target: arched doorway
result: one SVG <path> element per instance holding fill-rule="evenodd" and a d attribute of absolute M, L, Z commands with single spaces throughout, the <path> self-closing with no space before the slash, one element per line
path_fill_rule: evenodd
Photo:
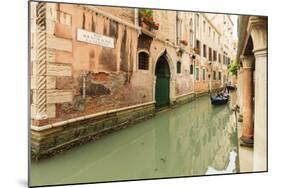
<path fill-rule="evenodd" d="M 162 55 L 157 61 L 155 71 L 156 80 L 155 91 L 156 108 L 160 108 L 169 105 L 170 101 L 170 68 L 167 59 L 166 55 Z"/>

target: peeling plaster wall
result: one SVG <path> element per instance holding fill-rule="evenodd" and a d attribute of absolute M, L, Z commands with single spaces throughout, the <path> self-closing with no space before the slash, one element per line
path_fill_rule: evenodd
<path fill-rule="evenodd" d="M 182 95 L 193 92 L 193 75 L 190 74 L 190 64 L 191 62 L 189 56 L 186 54 L 184 54 L 182 58 L 179 59 L 179 60 L 181 63 L 181 72 L 180 74 L 176 74 L 176 84 L 175 88 L 176 92 L 176 96 L 181 95 Z M 177 63 L 176 61 L 175 63 Z M 176 67 L 176 64 L 175 65 Z"/>
<path fill-rule="evenodd" d="M 136 62 L 138 30 L 119 23 L 112 19 L 99 14 L 93 11 L 76 5 L 66 4 L 58 4 L 58 11 L 71 16 L 71 25 L 62 24 L 58 21 L 55 25 L 55 31 L 54 35 L 61 38 L 72 39 L 71 47 L 73 52 L 68 52 L 57 50 L 53 52 L 56 60 L 72 65 L 72 76 L 68 77 L 61 77 L 55 81 L 58 88 L 67 88 L 72 90 L 73 98 L 71 102 L 59 103 L 56 104 L 56 117 L 51 119 L 50 122 L 54 122 L 79 116 L 133 105 L 151 101 L 152 99 L 152 91 L 144 86 L 142 81 L 145 79 L 145 75 L 133 73 Z M 77 28 L 83 29 L 90 32 L 94 32 L 114 39 L 114 48 L 108 48 L 88 43 L 77 41 Z M 107 7 L 97 7 L 110 14 L 118 17 L 122 19 L 126 17 L 125 21 L 132 23 L 134 15 L 133 9 L 126 9 Z"/>

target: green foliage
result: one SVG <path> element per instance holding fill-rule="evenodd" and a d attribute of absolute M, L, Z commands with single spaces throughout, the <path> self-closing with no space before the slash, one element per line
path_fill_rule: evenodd
<path fill-rule="evenodd" d="M 230 75 L 237 75 L 238 65 L 234 60 L 228 67 L 228 72 L 232 74 Z"/>
<path fill-rule="evenodd" d="M 159 23 L 155 23 L 154 19 L 153 18 L 153 10 L 149 9 L 140 9 L 139 14 L 140 12 L 140 18 L 141 22 L 145 23 L 145 24 L 149 25 L 149 27 L 153 29 L 158 30 L 159 26 Z"/>
<path fill-rule="evenodd" d="M 140 9 L 140 12 L 143 16 L 152 17 L 153 12 L 152 9 Z"/>

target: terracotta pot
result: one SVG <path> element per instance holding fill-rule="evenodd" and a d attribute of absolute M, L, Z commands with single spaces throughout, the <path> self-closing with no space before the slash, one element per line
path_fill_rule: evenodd
<path fill-rule="evenodd" d="M 143 27 L 145 29 L 150 30 L 152 28 L 150 26 L 143 21 L 141 21 L 141 27 Z"/>

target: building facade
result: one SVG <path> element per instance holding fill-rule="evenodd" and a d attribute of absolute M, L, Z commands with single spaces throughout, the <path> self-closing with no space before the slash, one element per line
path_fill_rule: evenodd
<path fill-rule="evenodd" d="M 237 101 L 240 108 L 240 114 L 243 118 L 242 128 L 241 145 L 246 146 L 254 147 L 254 153 L 253 151 L 254 158 L 253 171 L 267 171 L 267 68 L 268 64 L 267 57 L 267 17 L 257 16 L 240 16 L 238 20 L 238 43 L 237 60 L 240 64 L 238 74 L 238 93 L 240 100 Z"/>
<path fill-rule="evenodd" d="M 61 150 L 67 149 L 75 145 L 95 139 L 104 134 L 144 119 L 154 116 L 156 111 L 168 106 L 172 107 L 190 101 L 197 95 L 222 88 L 224 83 L 227 79 L 227 66 L 231 57 L 224 55 L 222 47 L 225 41 L 221 39 L 222 33 L 205 14 L 185 12 L 111 7 L 56 3 L 43 3 L 31 2 L 31 32 L 30 36 L 31 42 L 31 138 L 32 154 L 34 158 L 51 155 Z"/>

